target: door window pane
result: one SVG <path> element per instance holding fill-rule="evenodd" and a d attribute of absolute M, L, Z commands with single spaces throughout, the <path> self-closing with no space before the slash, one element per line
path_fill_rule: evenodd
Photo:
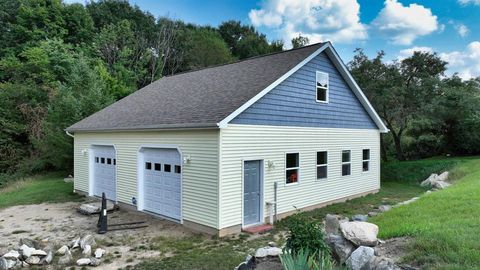
<path fill-rule="evenodd" d="M 164 171 L 167 172 L 171 172 L 171 165 L 169 164 L 165 164 L 164 167 Z"/>

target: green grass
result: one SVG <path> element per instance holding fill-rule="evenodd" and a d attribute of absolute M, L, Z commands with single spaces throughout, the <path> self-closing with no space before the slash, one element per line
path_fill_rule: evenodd
<path fill-rule="evenodd" d="M 466 159 L 457 159 L 457 165 L 453 169 L 453 177 L 457 178 L 455 184 L 447 189 L 422 196 L 419 200 L 411 204 L 395 208 L 370 220 L 380 227 L 379 238 L 387 238 L 408 236 L 413 239 L 411 244 L 408 248 L 408 253 L 404 260 L 409 263 L 413 263 L 426 269 L 480 269 L 480 159 L 464 158 Z"/>
<path fill-rule="evenodd" d="M 61 202 L 78 201 L 83 198 L 73 192 L 73 183 L 65 183 L 62 177 L 57 174 L 49 174 L 47 175 L 34 177 L 27 179 L 11 182 L 0 190 L 0 208 L 18 205 L 33 204 L 48 202 L 49 203 Z"/>

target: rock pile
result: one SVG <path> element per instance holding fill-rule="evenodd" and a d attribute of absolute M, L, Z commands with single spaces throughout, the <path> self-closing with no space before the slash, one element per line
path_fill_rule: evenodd
<path fill-rule="evenodd" d="M 248 255 L 244 262 L 240 263 L 234 270 L 242 270 L 263 269 L 283 269 L 280 261 L 279 256 L 283 253 L 281 248 L 277 247 L 276 243 L 272 242 L 269 242 L 268 246 L 259 248 L 256 251 L 254 256 Z"/>
<path fill-rule="evenodd" d="M 77 265 L 82 266 L 84 265 L 97 266 L 101 263 L 100 259 L 105 254 L 105 250 L 98 248 L 95 250 L 94 257 L 91 258 L 92 248 L 96 246 L 96 242 L 92 235 L 85 235 L 87 236 L 76 238 L 67 245 L 62 246 L 54 253 L 54 244 L 49 242 L 48 239 L 40 241 L 24 238 L 20 240 L 20 247 L 15 250 L 11 250 L 4 254 L 0 258 L 0 270 L 15 269 L 21 267 L 36 266 L 52 264 L 54 259 L 54 255 L 59 256 L 57 263 L 59 265 L 72 265 L 74 260 L 72 254 L 78 250 L 80 255 L 82 258 L 77 261 Z"/>
<path fill-rule="evenodd" d="M 443 189 L 451 185 L 447 182 L 447 181 L 449 177 L 449 172 L 447 171 L 439 175 L 435 174 L 431 174 L 427 179 L 422 182 L 421 181 L 421 186 L 424 187 L 431 187 L 433 191 Z"/>
<path fill-rule="evenodd" d="M 351 221 L 341 216 L 327 214 L 325 221 L 326 242 L 330 245 L 333 254 L 340 264 L 346 264 L 351 270 L 366 270 L 370 269 L 375 270 L 395 270 L 400 269 L 391 259 L 376 255 L 374 248 L 380 241 L 377 237 L 378 231 L 378 226 L 374 224 L 363 221 Z"/>

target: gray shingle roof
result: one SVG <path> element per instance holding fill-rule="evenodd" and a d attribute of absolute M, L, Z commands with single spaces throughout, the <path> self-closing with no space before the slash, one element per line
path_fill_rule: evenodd
<path fill-rule="evenodd" d="M 69 132 L 82 131 L 97 131 L 120 130 L 178 128 L 199 128 L 216 127 L 219 122 L 256 95 L 322 46 L 322 42 L 310 46 L 252 58 L 237 62 L 179 74 L 162 78 L 67 128 Z"/>

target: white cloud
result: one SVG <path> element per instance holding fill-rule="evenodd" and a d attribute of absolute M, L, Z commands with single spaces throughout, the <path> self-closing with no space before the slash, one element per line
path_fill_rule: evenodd
<path fill-rule="evenodd" d="M 480 41 L 474 41 L 467 45 L 466 49 L 462 51 L 455 51 L 447 53 L 441 53 L 440 56 L 443 60 L 448 62 L 449 73 L 458 72 L 458 74 L 461 78 L 466 79 L 474 78 L 480 76 Z"/>
<path fill-rule="evenodd" d="M 470 31 L 468 27 L 466 25 L 462 24 L 458 24 L 454 26 L 458 34 L 462 37 L 466 37 Z"/>
<path fill-rule="evenodd" d="M 381 33 L 387 36 L 393 44 L 407 45 L 411 45 L 414 40 L 418 37 L 430 34 L 440 28 L 437 20 L 437 16 L 433 15 L 430 9 L 418 4 L 411 4 L 407 6 L 404 6 L 396 0 L 385 0 L 384 7 L 372 23 L 375 28 Z"/>
<path fill-rule="evenodd" d="M 360 13 L 360 6 L 356 0 L 306 0 L 302 1 L 294 0 L 265 0 L 261 9 L 254 9 L 249 12 L 249 16 L 250 20 L 254 26 L 258 27 L 262 26 L 272 28 L 279 32 L 286 45 L 290 47 L 290 40 L 295 37 L 301 35 L 309 38 L 310 42 L 314 43 L 329 40 L 336 43 L 348 43 L 360 40 L 365 40 L 368 36 L 366 26 L 360 22 L 359 11 Z"/>
<path fill-rule="evenodd" d="M 414 46 L 414 47 L 406 49 L 404 49 L 400 51 L 398 56 L 398 60 L 402 60 L 411 56 L 417 51 L 422 52 L 427 52 L 432 53 L 434 52 L 432 48 L 430 47 L 422 47 Z"/>
<path fill-rule="evenodd" d="M 463 5 L 473 4 L 476 5 L 480 5 L 480 0 L 458 0 L 459 3 Z"/>

